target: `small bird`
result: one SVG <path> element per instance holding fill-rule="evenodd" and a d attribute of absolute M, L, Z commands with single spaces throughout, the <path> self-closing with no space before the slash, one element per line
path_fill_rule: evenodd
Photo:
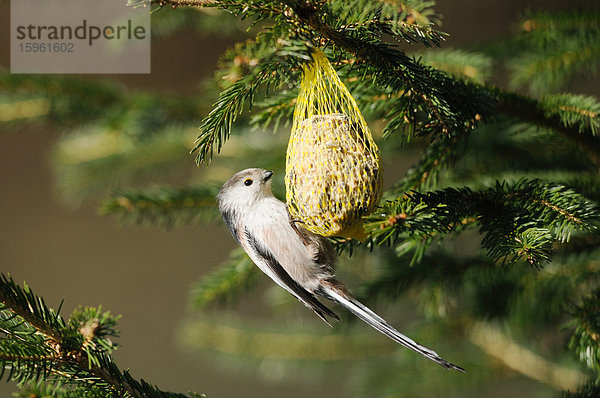
<path fill-rule="evenodd" d="M 436 352 L 421 345 L 394 329 L 386 321 L 355 299 L 341 283 L 335 279 L 334 265 L 337 257 L 331 243 L 325 238 L 303 228 L 301 222 L 290 218 L 286 204 L 274 197 L 271 190 L 271 178 L 274 172 L 256 168 L 251 168 L 236 173 L 221 188 L 217 196 L 219 208 L 225 222 L 232 234 L 256 265 L 267 275 L 331 326 L 327 317 L 340 321 L 340 317 L 319 301 L 315 296 L 321 296 L 343 306 L 365 322 L 394 341 L 424 356 L 446 368 L 465 372 L 464 369 L 441 358 Z"/>

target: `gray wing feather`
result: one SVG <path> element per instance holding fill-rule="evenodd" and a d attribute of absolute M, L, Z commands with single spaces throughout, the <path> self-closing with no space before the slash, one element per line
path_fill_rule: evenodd
<path fill-rule="evenodd" d="M 331 326 L 326 316 L 328 316 L 339 321 L 338 315 L 324 305 L 311 293 L 298 284 L 285 270 L 273 255 L 262 245 L 246 230 L 245 237 L 249 247 L 257 255 L 264 260 L 264 262 L 289 292 L 293 294 L 296 298 L 317 314 L 324 321 Z"/>

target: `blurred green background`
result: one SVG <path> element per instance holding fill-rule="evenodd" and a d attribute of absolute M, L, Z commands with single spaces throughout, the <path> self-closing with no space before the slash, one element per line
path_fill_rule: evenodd
<path fill-rule="evenodd" d="M 63 314 L 68 314 L 77 305 L 100 305 L 114 313 L 124 315 L 117 326 L 121 333 L 115 358 L 121 369 L 130 368 L 134 376 L 143 378 L 163 389 L 206 393 L 210 397 L 263 396 L 312 397 L 338 396 L 349 375 L 333 371 L 330 378 L 291 377 L 290 373 L 278 374 L 266 361 L 253 369 L 237 369 L 237 365 L 184 347 L 178 341 L 182 326 L 190 316 L 188 301 L 190 284 L 222 263 L 236 244 L 222 223 L 216 222 L 209 226 L 171 229 L 147 228 L 119 224 L 114 218 L 99 216 L 96 203 L 66 201 L 61 198 L 50 165 L 51 149 L 61 134 L 44 123 L 33 123 L 16 128 L 4 128 L 0 133 L 0 257 L 1 271 L 12 275 L 17 282 L 25 281 L 52 306 L 57 307 L 61 299 L 65 299 Z M 219 55 L 241 37 L 223 33 L 214 28 L 210 35 L 186 31 L 164 39 L 152 38 L 152 74 L 146 75 L 83 76 L 86 79 L 112 80 L 130 89 L 192 97 L 201 91 L 205 80 L 213 75 Z M 472 47 L 484 41 L 509 35 L 517 16 L 527 9 L 560 9 L 568 4 L 557 1 L 486 1 L 442 0 L 434 7 L 443 17 L 442 30 L 451 34 L 443 47 Z M 553 395 L 552 388 L 528 379 L 497 364 L 503 378 L 484 383 L 474 379 L 472 388 L 468 388 L 470 374 L 455 376 L 464 378 L 466 397 L 540 397 Z M 183 152 L 182 156 L 188 158 L 187 166 L 178 169 L 175 181 L 195 175 L 198 180 L 207 174 L 214 180 L 223 181 L 229 176 L 217 166 L 212 170 L 195 167 L 193 156 Z M 0 65 L 6 74 L 9 66 L 9 2 L 1 2 L 0 7 L 0 38 L 1 42 Z M 232 315 L 260 320 L 268 317 L 258 294 L 252 293 L 246 302 L 227 309 Z M 597 95 L 599 86 L 574 82 L 572 92 Z M 10 384 L 1 384 L 0 395 L 8 397 L 15 387 Z M 372 332 L 372 339 L 385 344 L 385 338 Z M 211 97 L 200 99 L 210 105 L 216 98 L 212 92 Z M 567 6 L 588 5 L 586 1 L 571 2 Z M 461 352 L 453 351 L 452 361 L 458 361 Z M 360 333 L 371 333 L 367 326 L 360 326 Z M 404 165 L 407 169 L 413 160 L 409 155 Z M 196 135 L 193 130 L 190 135 L 190 147 Z M 315 367 L 316 371 L 329 372 L 327 368 Z M 477 363 L 458 364 L 477 368 Z M 274 170 L 282 178 L 284 169 Z M 506 76 L 494 76 L 501 83 Z M 404 172 L 400 167 L 391 174 Z"/>

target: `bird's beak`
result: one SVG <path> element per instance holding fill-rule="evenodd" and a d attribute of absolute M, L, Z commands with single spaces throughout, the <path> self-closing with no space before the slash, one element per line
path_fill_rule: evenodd
<path fill-rule="evenodd" d="M 265 172 L 264 173 L 263 182 L 266 182 L 272 177 L 273 173 L 272 171 L 267 171 Z"/>

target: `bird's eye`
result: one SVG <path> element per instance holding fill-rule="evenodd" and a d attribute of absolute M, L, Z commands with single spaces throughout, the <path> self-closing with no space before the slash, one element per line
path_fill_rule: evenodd
<path fill-rule="evenodd" d="M 248 186 L 252 185 L 253 181 L 252 179 L 246 179 L 245 181 L 244 179 L 244 183 L 247 187 Z"/>

